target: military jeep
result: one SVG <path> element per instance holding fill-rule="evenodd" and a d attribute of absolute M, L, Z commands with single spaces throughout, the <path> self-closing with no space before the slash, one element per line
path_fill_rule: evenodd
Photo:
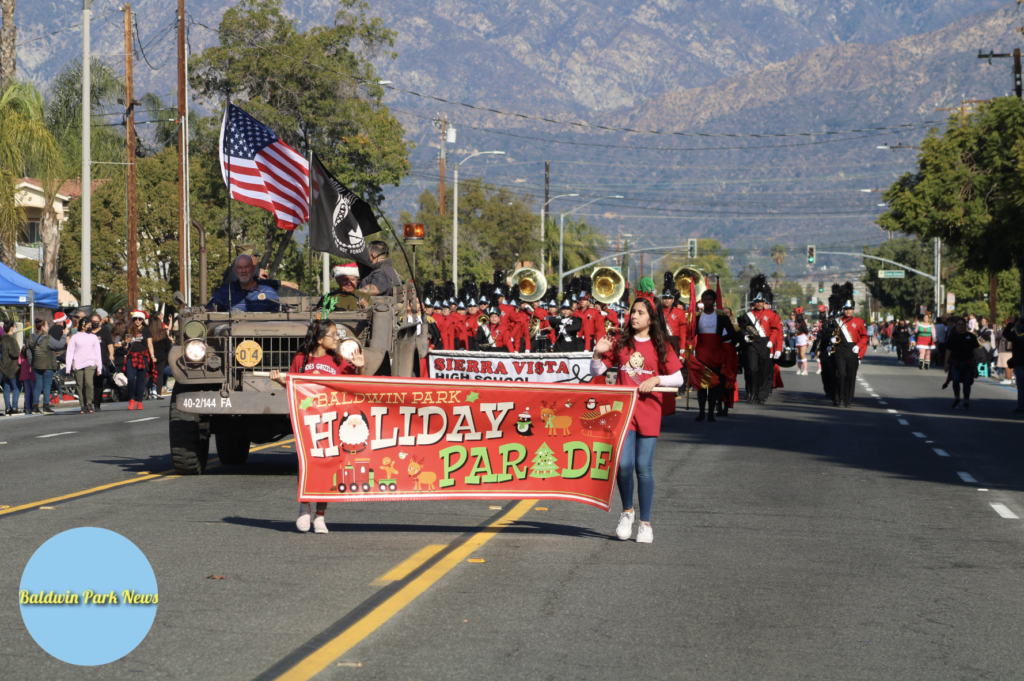
<path fill-rule="evenodd" d="M 203 308 L 181 308 L 177 345 L 170 351 L 169 362 L 175 381 L 170 400 L 169 433 L 173 464 L 177 474 L 200 475 L 206 468 L 211 436 L 215 437 L 217 453 L 222 464 L 241 465 L 247 462 L 251 445 L 278 441 L 292 433 L 285 387 L 269 379 L 271 370 L 287 371 L 312 321 L 322 313 L 312 310 L 319 298 L 302 295 L 293 289 L 281 288 L 279 294 L 282 303 L 280 312 L 211 312 Z M 360 311 L 332 311 L 328 318 L 337 324 L 342 340 L 355 339 L 361 346 L 366 362 L 365 375 L 413 376 L 420 356 L 426 356 L 426 336 L 416 334 L 417 324 L 407 322 L 408 312 L 416 297 L 413 284 L 405 284 L 394 295 L 372 297 L 372 305 Z"/>

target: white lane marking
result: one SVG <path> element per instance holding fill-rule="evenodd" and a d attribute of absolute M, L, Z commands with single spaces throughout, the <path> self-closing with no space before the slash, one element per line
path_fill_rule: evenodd
<path fill-rule="evenodd" d="M 886 405 L 887 405 L 887 402 L 883 401 L 880 401 L 879 404 Z"/>
<path fill-rule="evenodd" d="M 933 448 L 933 450 L 938 456 L 943 457 L 948 457 L 950 456 L 945 450 L 937 448 Z"/>
<path fill-rule="evenodd" d="M 898 419 L 898 423 L 905 426 L 909 425 L 909 422 L 904 419 Z"/>
<path fill-rule="evenodd" d="M 135 423 L 142 422 L 157 419 L 161 417 L 155 416 L 151 417 L 149 417 L 138 419 L 126 421 L 125 423 Z"/>
<path fill-rule="evenodd" d="M 898 413 L 897 410 L 893 409 L 887 409 L 888 414 L 889 413 L 896 414 Z"/>
<path fill-rule="evenodd" d="M 973 476 L 966 472 L 958 471 L 957 474 L 962 480 L 963 482 L 968 483 L 977 483 L 977 480 Z"/>
<path fill-rule="evenodd" d="M 979 488 L 978 491 L 986 492 L 989 491 L 988 488 Z"/>
<path fill-rule="evenodd" d="M 926 437 L 923 433 L 917 432 L 913 432 L 912 434 L 916 437 L 920 438 L 924 438 Z"/>
<path fill-rule="evenodd" d="M 55 433 L 39 436 L 35 439 L 41 439 L 54 437 L 71 434 L 72 434 L 78 431 L 69 431 L 65 432 Z"/>
<path fill-rule="evenodd" d="M 1019 519 L 1019 517 L 1004 505 L 999 503 L 990 502 L 991 507 L 1002 517 L 1008 519 Z"/>

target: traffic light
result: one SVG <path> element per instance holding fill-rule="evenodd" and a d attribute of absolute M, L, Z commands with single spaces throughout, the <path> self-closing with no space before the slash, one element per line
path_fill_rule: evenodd
<path fill-rule="evenodd" d="M 819 293 L 823 293 L 824 291 L 824 281 L 820 281 L 819 283 L 819 287 L 818 289 Z"/>
<path fill-rule="evenodd" d="M 693 239 L 688 239 L 688 257 L 692 259 L 697 257 L 697 239 L 691 238 Z"/>
<path fill-rule="evenodd" d="M 808 264 L 814 264 L 815 260 L 815 246 L 811 245 L 807 245 L 807 260 Z"/>

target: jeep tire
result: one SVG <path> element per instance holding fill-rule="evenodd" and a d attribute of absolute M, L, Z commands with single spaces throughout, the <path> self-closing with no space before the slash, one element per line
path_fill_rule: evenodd
<path fill-rule="evenodd" d="M 173 465 L 176 473 L 180 475 L 198 475 L 204 472 L 207 464 L 210 440 L 210 421 L 198 416 L 182 412 L 177 409 L 177 399 L 179 395 L 197 389 L 175 383 L 171 396 L 169 414 L 169 436 Z"/>
<path fill-rule="evenodd" d="M 246 463 L 250 449 L 250 443 L 248 439 L 231 433 L 220 432 L 215 435 L 218 457 L 221 463 L 227 465 L 243 465 Z"/>

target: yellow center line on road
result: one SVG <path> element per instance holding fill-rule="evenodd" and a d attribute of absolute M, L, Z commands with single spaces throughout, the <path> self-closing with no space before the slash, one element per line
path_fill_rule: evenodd
<path fill-rule="evenodd" d="M 363 640 L 428 589 L 457 565 L 461 563 L 503 529 L 518 520 L 530 510 L 538 500 L 522 500 L 505 515 L 475 534 L 413 580 L 406 586 L 371 611 L 367 615 L 316 650 L 279 677 L 279 681 L 307 681 Z M 398 570 L 431 547 L 426 547 L 402 564 L 395 568 L 393 572 Z"/>
<path fill-rule="evenodd" d="M 38 507 L 44 505 L 50 504 L 100 492 L 118 487 L 140 482 L 163 478 L 183 477 L 177 474 L 172 470 L 140 476 L 130 479 L 99 486 L 73 493 L 0 510 L 0 516 Z M 250 452 L 258 451 L 283 444 L 279 442 L 251 448 Z M 208 463 L 207 469 L 222 465 L 216 457 Z M 288 440 L 284 442 L 294 442 L 294 440 Z"/>
<path fill-rule="evenodd" d="M 410 573 L 447 546 L 445 545 L 428 545 L 380 577 L 370 583 L 374 586 L 382 586 L 406 578 Z"/>

